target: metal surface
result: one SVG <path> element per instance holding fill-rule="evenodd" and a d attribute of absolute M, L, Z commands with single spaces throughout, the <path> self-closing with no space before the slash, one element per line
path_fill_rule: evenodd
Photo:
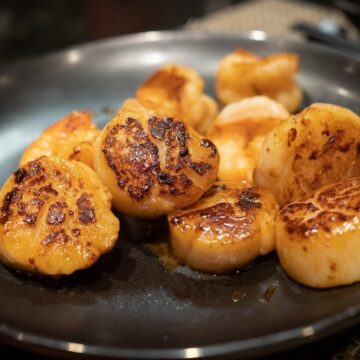
<path fill-rule="evenodd" d="M 294 24 L 292 27 L 293 30 L 298 31 L 304 34 L 307 38 L 320 41 L 338 48 L 349 51 L 353 52 L 354 56 L 360 57 L 360 42 L 355 40 L 350 40 L 344 37 L 340 34 L 335 33 L 337 24 L 333 23 L 335 22 L 328 21 L 327 25 L 330 30 L 325 30 L 325 25 L 322 29 L 320 26 L 316 26 L 312 24 L 307 22 L 302 21 Z M 334 28 L 330 28 L 331 25 Z M 322 23 L 326 24 L 325 22 Z"/>
<path fill-rule="evenodd" d="M 173 272 L 165 270 L 156 256 L 152 255 L 140 242 L 146 229 L 135 222 L 124 221 L 122 235 L 115 250 L 102 258 L 96 266 L 55 283 L 38 279 L 25 277 L 0 266 L 0 335 L 2 340 L 29 349 L 71 356 L 75 353 L 116 357 L 141 358 L 189 358 L 236 354 L 237 358 L 255 356 L 298 345 L 339 330 L 360 320 L 360 285 L 319 291 L 306 288 L 289 280 L 281 269 L 274 254 L 261 259 L 251 267 L 233 275 L 213 277 L 200 275 L 184 269 Z M 306 102 L 328 102 L 343 105 L 359 112 L 360 91 L 359 87 L 360 67 L 359 61 L 341 53 L 322 47 L 267 38 L 264 33 L 254 32 L 245 37 L 166 32 L 141 34 L 83 46 L 15 65 L 0 71 L 0 181 L 1 185 L 16 167 L 21 151 L 48 125 L 73 109 L 90 109 L 94 111 L 98 124 L 102 127 L 108 118 L 101 109 L 109 106 L 117 108 L 152 71 L 164 63 L 180 63 L 196 68 L 206 80 L 208 93 L 213 94 L 213 80 L 218 61 L 228 52 L 240 47 L 262 54 L 278 51 L 294 51 L 301 57 L 300 82 L 306 94 Z M 263 301 L 263 294 L 269 286 L 275 286 L 276 290 L 269 302 Z M 247 297 L 237 302 L 233 302 L 233 293 L 238 290 L 245 292 Z M 157 226 L 152 239 L 167 237 Z"/>

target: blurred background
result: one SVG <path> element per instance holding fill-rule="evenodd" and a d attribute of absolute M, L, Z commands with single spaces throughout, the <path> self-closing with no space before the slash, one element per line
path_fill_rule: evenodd
<path fill-rule="evenodd" d="M 288 0 L 135 0 L 60 0 L 56 1 L 40 0 L 25 1 L 21 0 L 0 0 L 0 66 L 17 60 L 89 41 L 142 31 L 184 28 L 193 31 L 205 30 L 210 31 L 240 32 L 252 30 L 264 30 L 277 35 L 302 38 L 302 32 L 291 30 L 295 23 L 305 22 L 341 37 L 355 41 L 359 39 L 359 26 L 360 0 L 324 0 L 310 1 Z"/>

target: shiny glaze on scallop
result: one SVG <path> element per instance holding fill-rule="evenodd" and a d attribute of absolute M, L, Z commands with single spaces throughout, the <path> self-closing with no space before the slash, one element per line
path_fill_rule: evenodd
<path fill-rule="evenodd" d="M 281 210 L 277 222 L 277 250 L 281 263 L 290 276 L 301 283 L 309 286 L 323 288 L 349 284 L 360 280 L 360 177 L 354 177 L 321 188 L 298 201 L 289 204 Z"/>
<path fill-rule="evenodd" d="M 183 210 L 179 210 L 168 216 L 170 231 L 170 240 L 175 256 L 195 269 L 213 272 L 221 272 L 235 269 L 247 264 L 260 254 L 265 254 L 274 249 L 274 241 L 275 218 L 278 206 L 270 193 L 248 185 L 234 185 L 234 183 L 216 183 L 197 203 Z"/>

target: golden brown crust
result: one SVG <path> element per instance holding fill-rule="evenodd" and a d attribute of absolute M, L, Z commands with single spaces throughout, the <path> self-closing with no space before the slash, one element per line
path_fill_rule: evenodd
<path fill-rule="evenodd" d="M 24 224 L 32 225 L 36 223 L 37 217 L 45 201 L 49 198 L 48 194 L 52 191 L 51 184 L 46 183 L 46 171 L 41 165 L 41 161 L 33 161 L 28 164 L 27 168 L 21 168 L 14 173 L 14 183 L 16 184 L 5 196 L 1 209 L 1 223 L 5 224 L 9 220 L 9 216 L 14 217 L 22 217 Z"/>
<path fill-rule="evenodd" d="M 117 125 L 112 128 L 105 140 L 103 151 L 109 165 L 116 174 L 119 187 L 125 189 L 131 197 L 139 200 L 145 198 L 155 181 L 162 187 L 161 194 L 179 195 L 184 194 L 187 188 L 192 185 L 192 181 L 183 173 L 178 173 L 185 168 L 190 168 L 202 177 L 212 170 L 212 165 L 208 163 L 191 161 L 187 145 L 187 140 L 189 136 L 183 123 L 176 121 L 171 118 L 159 118 L 153 117 L 147 120 L 150 133 L 146 134 L 139 121 L 128 117 L 124 125 Z M 151 139 L 155 139 L 164 143 L 166 148 L 165 163 L 166 172 L 161 169 L 159 157 L 159 149 Z M 200 145 L 210 149 L 209 157 L 216 157 L 216 147 L 207 139 L 203 139 Z M 127 141 L 123 142 L 119 133 L 123 133 Z M 132 136 L 133 141 L 129 140 Z"/>
<path fill-rule="evenodd" d="M 6 183 L 0 193 L 0 258 L 9 265 L 22 270 L 44 274 L 55 275 L 68 274 L 91 265 L 96 261 L 101 254 L 110 250 L 116 241 L 119 227 L 118 221 L 111 212 L 110 195 L 95 173 L 85 165 L 77 162 L 72 162 L 57 158 L 40 157 L 17 170 Z"/>
<path fill-rule="evenodd" d="M 1 208 L 1 222 L 4 224 L 13 218 L 16 219 L 22 218 L 23 222 L 29 226 L 36 225 L 37 217 L 45 203 L 48 203 L 47 223 L 50 225 L 57 225 L 63 223 L 66 218 L 66 214 L 65 209 L 69 208 L 66 201 L 56 201 L 58 191 L 53 188 L 52 178 L 56 177 L 65 189 L 77 188 L 76 192 L 80 191 L 80 183 L 76 184 L 57 168 L 48 169 L 41 164 L 47 160 L 43 157 L 33 161 L 29 162 L 27 166 L 18 170 L 14 173 L 14 181 L 15 185 L 8 194 L 13 194 L 10 196 L 6 195 Z M 82 204 L 83 196 L 88 196 L 83 193 L 75 202 Z M 78 211 L 78 219 L 82 222 L 82 212 Z M 68 211 L 74 215 L 74 209 Z M 90 209 L 95 213 L 95 208 Z M 19 173 L 23 174 L 19 179 Z"/>
<path fill-rule="evenodd" d="M 165 203 L 163 213 L 178 206 L 185 199 L 187 205 L 197 199 L 215 180 L 219 159 L 216 147 L 208 140 L 199 135 L 181 121 L 147 109 L 143 107 L 135 100 L 128 100 L 113 121 L 105 128 L 98 145 L 97 170 L 114 194 L 119 194 L 120 198 L 125 192 L 129 200 L 133 200 L 145 209 L 147 202 L 154 205 L 153 200 L 158 201 L 160 207 L 162 198 Z M 125 208 L 118 200 L 118 207 L 122 212 Z M 203 190 L 199 188 L 199 184 L 204 184 Z M 194 200 L 187 199 L 190 196 L 194 196 Z M 109 176 L 104 175 L 109 172 Z"/>
<path fill-rule="evenodd" d="M 257 188 L 244 185 L 235 187 L 234 184 L 216 183 L 203 196 L 198 202 L 191 206 L 168 215 L 168 219 L 170 230 L 170 239 L 174 253 L 180 260 L 199 270 L 220 272 L 238 268 L 247 264 L 260 254 L 264 254 L 274 249 L 274 238 L 275 218 L 278 207 L 272 195 Z"/>
<path fill-rule="evenodd" d="M 280 204 L 282 206 L 305 196 L 309 192 L 342 179 L 360 175 L 360 155 L 358 151 L 360 138 L 360 119 L 356 114 L 345 108 L 328 104 L 314 104 L 283 122 L 268 135 L 264 143 L 254 176 L 255 182 L 260 186 L 272 191 Z"/>
<path fill-rule="evenodd" d="M 357 150 L 357 146 L 359 141 L 355 135 L 351 136 L 348 130 L 344 128 L 330 129 L 326 128 L 321 133 L 322 139 L 316 143 L 311 138 L 310 134 L 298 142 L 294 143 L 294 150 L 295 154 L 294 161 L 292 165 L 293 171 L 300 174 L 303 172 L 304 165 L 304 161 L 317 162 L 321 165 L 313 176 L 309 185 L 310 189 L 315 189 L 322 185 L 321 180 L 321 175 L 325 172 L 329 172 L 333 169 L 334 158 L 336 158 L 338 153 L 344 154 L 349 153 L 349 156 L 356 158 Z M 296 122 L 299 116 L 305 129 L 309 124 L 309 118 L 318 110 L 309 108 L 293 119 Z M 294 137 L 293 143 L 296 139 Z"/>
<path fill-rule="evenodd" d="M 284 268 L 292 278 L 306 285 L 323 288 L 349 284 L 360 280 L 359 252 L 360 248 L 359 240 L 360 230 L 360 177 L 354 177 L 323 187 L 309 194 L 302 199 L 288 205 L 281 210 L 277 219 L 276 232 L 277 236 L 276 245 L 280 260 Z"/>
<path fill-rule="evenodd" d="M 292 203 L 283 208 L 280 213 L 280 218 L 285 224 L 286 230 L 291 234 L 296 234 L 297 239 L 305 238 L 309 238 L 312 234 L 321 232 L 328 233 L 334 233 L 347 221 L 351 221 L 360 211 L 360 178 L 351 178 L 342 182 L 331 185 L 321 189 L 311 194 L 303 200 Z"/>
<path fill-rule="evenodd" d="M 156 181 L 161 188 L 161 194 L 182 195 L 186 190 L 193 183 L 184 172 L 178 173 L 185 168 L 192 168 L 200 177 L 205 175 L 213 169 L 210 163 L 191 161 L 187 145 L 188 134 L 183 123 L 176 121 L 171 118 L 159 118 L 153 117 L 148 119 L 147 123 L 150 133 L 147 134 L 139 121 L 132 118 L 127 118 L 124 125 L 115 125 L 110 131 L 104 142 L 103 152 L 109 165 L 117 176 L 118 186 L 126 191 L 133 199 L 142 200 L 147 194 Z M 152 140 L 155 139 L 164 143 L 166 148 L 164 171 L 160 166 L 159 149 Z M 216 148 L 209 140 L 203 139 L 200 146 L 210 147 L 210 157 L 216 156 Z M 125 142 L 121 139 L 125 137 Z"/>
<path fill-rule="evenodd" d="M 207 199 L 215 195 L 219 196 L 221 192 L 225 198 L 230 197 L 233 202 L 220 202 L 210 206 L 197 208 L 196 205 L 194 210 L 188 209 L 177 211 L 174 217 L 169 217 L 170 223 L 175 224 L 184 229 L 189 226 L 188 222 L 195 224 L 195 231 L 204 231 L 214 233 L 212 234 L 240 237 L 250 232 L 254 222 L 256 209 L 260 209 L 262 205 L 260 201 L 260 195 L 257 188 L 253 187 L 241 189 L 228 189 L 225 184 L 218 184 L 210 188 L 208 192 L 203 195 L 202 199 Z"/>

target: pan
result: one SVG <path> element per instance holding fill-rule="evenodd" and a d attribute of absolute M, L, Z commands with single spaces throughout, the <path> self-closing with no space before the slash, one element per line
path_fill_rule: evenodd
<path fill-rule="evenodd" d="M 57 281 L 51 281 L 23 275 L 0 266 L 0 340 L 33 351 L 72 358 L 77 355 L 123 358 L 166 359 L 234 356 L 238 359 L 258 356 L 301 345 L 339 331 L 360 321 L 360 284 L 327 290 L 308 289 L 290 280 L 280 267 L 276 255 L 272 254 L 259 260 L 252 266 L 232 274 L 217 276 L 199 274 L 185 267 L 171 267 L 149 243 L 166 241 L 167 231 L 162 218 L 151 224 L 122 217 L 122 232 L 115 249 L 103 257 L 94 267 Z M 218 62 L 226 53 L 241 47 L 260 55 L 276 52 L 294 52 L 299 55 L 301 66 L 299 81 L 305 94 L 304 106 L 314 102 L 327 102 L 345 106 L 356 112 L 360 111 L 360 61 L 355 57 L 324 47 L 271 38 L 260 32 L 254 32 L 244 35 L 221 35 L 185 32 L 150 32 L 103 41 L 73 48 L 10 66 L 0 71 L 0 184 L 4 182 L 11 172 L 15 171 L 22 151 L 44 128 L 73 110 L 91 109 L 98 125 L 102 127 L 126 98 L 131 96 L 139 84 L 163 63 L 179 63 L 195 68 L 205 78 L 207 94 L 214 95 L 214 76 Z"/>

